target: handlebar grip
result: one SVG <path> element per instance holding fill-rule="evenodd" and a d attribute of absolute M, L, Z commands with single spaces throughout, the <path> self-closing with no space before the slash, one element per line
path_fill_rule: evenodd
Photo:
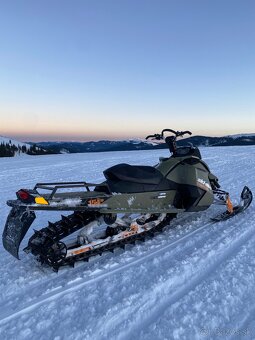
<path fill-rule="evenodd" d="M 156 136 L 154 135 L 149 135 L 145 138 L 146 140 L 150 138 L 154 138 Z"/>
<path fill-rule="evenodd" d="M 163 137 L 159 134 L 153 134 L 155 135 L 150 135 L 146 137 L 146 140 L 150 138 L 156 139 L 157 140 L 161 140 L 162 138 Z"/>
<path fill-rule="evenodd" d="M 181 132 L 183 134 L 181 135 L 187 134 L 191 135 L 193 134 L 189 131 L 185 131 Z"/>

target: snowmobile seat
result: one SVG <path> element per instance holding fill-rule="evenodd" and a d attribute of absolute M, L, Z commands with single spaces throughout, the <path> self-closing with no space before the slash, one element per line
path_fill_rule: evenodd
<path fill-rule="evenodd" d="M 150 191 L 165 190 L 176 190 L 177 184 L 165 178 L 160 171 L 153 167 L 149 166 L 135 166 L 123 163 L 121 163 L 105 170 L 104 173 L 108 186 L 112 192 L 126 193 L 130 193 Z M 99 191 L 101 187 L 98 187 L 94 190 Z"/>
<path fill-rule="evenodd" d="M 155 168 L 150 166 L 135 166 L 123 163 L 121 163 L 105 170 L 104 173 L 106 179 L 111 180 L 119 180 L 137 183 L 152 184 L 159 184 L 160 182 L 163 178 L 163 176 L 161 172 Z"/>

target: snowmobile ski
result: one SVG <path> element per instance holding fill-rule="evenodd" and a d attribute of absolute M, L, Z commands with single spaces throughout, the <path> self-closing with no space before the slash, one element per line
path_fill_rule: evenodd
<path fill-rule="evenodd" d="M 245 186 L 242 191 L 240 198 L 240 202 L 239 205 L 233 207 L 232 211 L 230 211 L 226 210 L 226 211 L 210 219 L 213 221 L 216 222 L 224 221 L 229 219 L 244 211 L 248 208 L 252 201 L 253 197 L 251 190 L 246 186 Z"/>

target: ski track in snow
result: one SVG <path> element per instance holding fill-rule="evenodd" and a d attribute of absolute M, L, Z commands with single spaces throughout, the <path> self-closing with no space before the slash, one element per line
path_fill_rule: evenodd
<path fill-rule="evenodd" d="M 22 312 L 52 299 L 60 296 L 71 291 L 76 290 L 86 285 L 95 283 L 97 281 L 109 276 L 113 274 L 144 262 L 152 258 L 169 249 L 178 245 L 183 242 L 187 242 L 187 238 L 193 237 L 192 242 L 195 238 L 195 235 L 203 229 L 207 228 L 213 224 L 209 223 L 189 232 L 183 236 L 161 248 L 152 251 L 148 251 L 145 255 L 141 255 L 138 259 L 132 259 L 123 264 L 113 265 L 112 268 L 103 270 L 102 274 L 100 271 L 94 275 L 89 279 L 83 278 L 82 283 L 80 278 L 70 282 L 66 287 L 51 288 L 48 293 L 49 288 L 47 289 L 46 294 L 39 298 L 35 298 L 34 300 L 30 300 L 26 305 L 19 309 L 14 311 L 8 312 L 2 317 L 1 311 L 0 314 L 0 324 L 4 321 L 9 320 L 14 317 L 21 314 Z M 35 285 L 36 290 L 42 285 L 45 287 L 46 282 Z M 49 280 L 50 285 L 54 281 L 58 281 L 59 277 Z M 31 297 L 31 288 L 28 286 L 27 293 L 29 292 L 29 296 Z M 3 303 L 2 308 L 9 304 L 7 303 L 4 305 Z M 10 297 L 11 301 L 15 295 Z"/>
<path fill-rule="evenodd" d="M 96 257 L 87 263 L 80 262 L 73 268 L 62 268 L 57 274 L 35 262 L 32 257 L 21 253 L 21 261 L 14 260 L 0 245 L 1 258 L 0 295 L 0 339 L 191 339 L 238 339 L 242 338 L 255 339 L 255 295 L 253 294 L 255 278 L 255 249 L 254 202 L 251 207 L 243 214 L 227 221 L 216 224 L 209 223 L 209 218 L 215 215 L 221 207 L 213 206 L 205 212 L 182 214 L 154 238 L 133 246 L 128 246 L 126 251 L 118 250 L 113 254 L 106 253 L 101 257 Z M 76 181 L 85 180 L 93 182 L 103 180 L 102 170 L 117 163 L 143 164 L 152 165 L 156 164 L 159 156 L 167 156 L 167 150 L 150 151 L 38 156 L 29 158 L 10 158 L 0 159 L 1 168 L 0 177 L 0 197 L 1 203 L 0 228 L 2 232 L 9 209 L 5 204 L 6 199 L 15 198 L 15 192 L 20 188 L 32 187 L 36 182 L 51 181 Z M 214 174 L 219 177 L 222 188 L 229 191 L 236 203 L 243 186 L 248 185 L 255 193 L 255 147 L 235 147 L 201 148 L 202 155 Z M 36 221 L 21 244 L 25 246 L 34 229 L 38 229 L 46 225 L 48 220 L 59 219 L 60 213 L 44 213 L 38 212 Z"/>

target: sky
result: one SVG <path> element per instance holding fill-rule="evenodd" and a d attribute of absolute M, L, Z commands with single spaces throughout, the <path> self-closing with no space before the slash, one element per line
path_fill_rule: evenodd
<path fill-rule="evenodd" d="M 148 134 L 160 132 L 164 127 L 179 130 L 190 130 L 195 134 L 218 136 L 230 134 L 255 132 L 255 1 L 250 0 L 61 0 L 0 0 L 0 134 L 24 141 L 73 140 L 82 141 L 104 139 L 142 138 Z"/>

